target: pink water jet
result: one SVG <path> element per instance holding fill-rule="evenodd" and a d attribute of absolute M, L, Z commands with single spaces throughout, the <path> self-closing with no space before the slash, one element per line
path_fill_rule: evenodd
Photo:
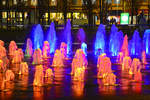
<path fill-rule="evenodd" d="M 4 41 L 0 40 L 0 46 L 3 46 L 4 48 L 4 43 L 5 45 Z"/>
<path fill-rule="evenodd" d="M 56 50 L 55 51 L 54 58 L 53 59 L 52 66 L 59 67 L 65 66 L 64 65 L 63 60 L 64 62 L 63 57 L 60 50 L 58 49 Z"/>
<path fill-rule="evenodd" d="M 13 81 L 15 78 L 15 74 L 11 71 L 13 70 L 7 70 L 5 74 L 5 81 Z"/>
<path fill-rule="evenodd" d="M 22 57 L 19 50 L 16 50 L 14 53 L 12 60 L 13 65 L 15 63 L 21 63 L 22 61 Z"/>
<path fill-rule="evenodd" d="M 82 70 L 87 68 L 88 63 L 85 55 L 82 49 L 77 49 L 74 57 L 71 65 L 72 65 L 72 68 L 71 75 L 73 75 L 77 72 L 78 74 L 78 71 L 76 71 L 77 69 L 80 70 L 82 71 Z M 82 68 L 80 69 L 77 68 Z M 85 72 L 84 70 L 83 72 Z"/>
<path fill-rule="evenodd" d="M 67 44 L 65 42 L 61 42 L 60 49 L 63 59 L 65 59 L 67 56 Z"/>
<path fill-rule="evenodd" d="M 20 48 L 19 47 L 18 51 L 21 57 L 22 62 L 24 59 L 24 54 L 22 49 Z"/>
<path fill-rule="evenodd" d="M 115 84 L 116 82 L 116 75 L 112 73 L 108 73 L 107 75 L 103 80 L 104 85 L 117 85 Z"/>
<path fill-rule="evenodd" d="M 34 79 L 33 84 L 35 86 L 42 86 L 44 83 L 43 76 L 44 78 L 43 66 L 41 65 L 37 65 L 35 69 Z"/>
<path fill-rule="evenodd" d="M 52 69 L 48 68 L 45 72 L 45 77 L 48 77 L 49 78 L 54 76 Z"/>
<path fill-rule="evenodd" d="M 11 41 L 9 45 L 9 54 L 10 56 L 14 56 L 15 52 L 17 49 L 18 48 L 15 41 Z"/>
<path fill-rule="evenodd" d="M 29 71 L 28 70 L 28 66 L 27 62 L 21 62 L 19 72 L 19 74 L 24 75 L 28 75 Z"/>
<path fill-rule="evenodd" d="M 110 58 L 106 57 L 105 53 L 104 55 L 103 53 L 101 56 L 100 54 L 97 64 L 98 70 L 97 77 L 100 78 L 105 78 L 107 75 L 108 74 L 112 72 L 111 65 L 111 63 Z"/>
<path fill-rule="evenodd" d="M 123 70 L 129 70 L 131 66 L 132 60 L 130 56 L 126 56 L 123 58 L 122 69 Z"/>
<path fill-rule="evenodd" d="M 143 64 L 147 64 L 146 55 L 146 54 L 144 50 L 142 53 L 142 62 Z"/>
<path fill-rule="evenodd" d="M 32 42 L 30 38 L 28 38 L 27 41 L 26 45 L 25 56 L 30 57 L 31 57 L 33 53 Z"/>
<path fill-rule="evenodd" d="M 44 41 L 43 50 L 43 58 L 48 58 L 50 55 L 50 46 L 48 41 Z"/>
<path fill-rule="evenodd" d="M 33 60 L 32 64 L 42 64 L 43 59 L 42 58 L 42 53 L 41 48 L 40 50 L 39 48 L 35 50 L 33 54 Z"/>
<path fill-rule="evenodd" d="M 121 64 L 123 63 L 123 57 L 124 57 L 122 52 L 119 52 L 118 56 L 117 57 L 117 62 Z"/>
<path fill-rule="evenodd" d="M 121 48 L 121 52 L 122 52 L 124 57 L 127 56 L 129 56 L 128 45 L 128 36 L 126 34 L 123 41 L 123 44 Z"/>
<path fill-rule="evenodd" d="M 141 63 L 139 59 L 135 58 L 134 58 L 132 62 L 131 67 L 129 71 L 129 74 L 137 74 L 135 73 L 140 72 L 141 68 Z"/>

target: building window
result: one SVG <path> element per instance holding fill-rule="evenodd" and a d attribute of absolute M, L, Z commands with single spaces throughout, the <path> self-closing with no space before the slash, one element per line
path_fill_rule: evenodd
<path fill-rule="evenodd" d="M 112 2 L 112 0 L 107 0 L 106 2 L 109 4 L 113 3 Z"/>
<path fill-rule="evenodd" d="M 114 0 L 114 4 L 120 4 L 120 0 Z"/>
<path fill-rule="evenodd" d="M 56 6 L 57 4 L 57 0 L 51 0 L 51 4 L 52 6 Z"/>
<path fill-rule="evenodd" d="M 31 5 L 33 6 L 37 6 L 37 0 L 31 0 Z"/>
<path fill-rule="evenodd" d="M 2 12 L 2 18 L 7 18 L 7 12 Z"/>
<path fill-rule="evenodd" d="M 16 5 L 17 4 L 17 0 L 13 0 L 13 4 Z"/>
<path fill-rule="evenodd" d="M 2 5 L 6 5 L 6 0 L 3 0 L 2 3 Z"/>

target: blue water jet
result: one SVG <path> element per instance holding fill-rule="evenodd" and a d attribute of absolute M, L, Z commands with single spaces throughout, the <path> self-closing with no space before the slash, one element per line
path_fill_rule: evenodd
<path fill-rule="evenodd" d="M 64 42 L 67 44 L 67 54 L 70 55 L 72 51 L 72 43 L 71 30 L 71 24 L 69 18 L 67 22 L 67 23 L 64 29 L 63 36 L 61 38 L 63 41 Z"/>
<path fill-rule="evenodd" d="M 143 38 L 143 47 L 147 55 L 149 55 L 150 53 L 150 29 L 146 29 L 148 30 L 145 30 Z"/>
<path fill-rule="evenodd" d="M 77 37 L 81 43 L 81 45 L 84 41 L 85 43 L 85 37 L 86 39 L 85 33 L 83 29 L 84 28 L 81 28 L 78 30 Z"/>
<path fill-rule="evenodd" d="M 87 45 L 84 41 L 83 43 L 82 41 L 81 48 L 83 51 L 86 57 L 87 55 Z"/>
<path fill-rule="evenodd" d="M 33 27 L 31 31 L 31 39 L 33 44 L 33 48 L 34 50 L 40 48 L 41 49 L 43 45 L 44 37 L 42 28 L 40 24 L 33 26 Z"/>
<path fill-rule="evenodd" d="M 111 33 L 109 43 L 109 52 L 110 52 L 112 56 L 117 56 L 120 51 L 123 41 L 123 32 L 121 31 L 118 32 L 118 28 L 114 25 L 112 25 L 111 29 Z"/>
<path fill-rule="evenodd" d="M 99 52 L 104 53 L 105 51 L 105 33 L 106 35 L 105 26 L 102 24 L 100 24 L 98 28 L 98 30 L 96 34 L 96 39 L 94 47 L 95 49 L 95 55 L 99 55 L 101 53 L 97 53 Z"/>
<path fill-rule="evenodd" d="M 50 53 L 54 53 L 55 52 L 56 42 L 57 38 L 56 35 L 55 26 L 54 22 L 52 22 L 47 31 L 46 36 L 46 40 L 49 42 L 50 46 Z"/>
<path fill-rule="evenodd" d="M 129 42 L 129 51 L 130 55 L 139 56 L 140 56 L 142 51 L 142 46 L 141 48 L 142 44 L 140 43 L 142 43 L 141 39 L 139 35 L 139 32 L 136 30 L 135 30 L 132 38 Z"/>

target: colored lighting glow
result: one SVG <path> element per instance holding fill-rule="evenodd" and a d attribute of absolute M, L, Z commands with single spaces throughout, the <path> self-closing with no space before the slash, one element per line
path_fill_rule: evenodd
<path fill-rule="evenodd" d="M 129 24 L 129 13 L 121 13 L 121 24 Z"/>
<path fill-rule="evenodd" d="M 144 49 L 145 50 L 147 55 L 150 54 L 150 48 L 149 50 L 150 46 L 150 29 L 147 29 L 144 33 L 143 39 Z"/>
<path fill-rule="evenodd" d="M 54 53 L 55 52 L 56 40 L 57 39 L 56 36 L 55 26 L 54 22 L 52 22 L 47 32 L 47 39 L 45 39 L 49 42 L 50 46 L 50 53 Z"/>

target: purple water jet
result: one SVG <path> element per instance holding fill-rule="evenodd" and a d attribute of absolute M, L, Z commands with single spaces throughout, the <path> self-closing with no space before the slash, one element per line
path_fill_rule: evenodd
<path fill-rule="evenodd" d="M 42 28 L 40 24 L 37 25 L 32 28 L 31 35 L 31 37 L 33 45 L 33 49 L 36 50 L 34 49 L 42 48 L 43 44 L 44 37 Z"/>
<path fill-rule="evenodd" d="M 50 45 L 50 53 L 54 53 L 55 51 L 56 41 L 57 37 L 56 36 L 55 25 L 53 21 L 47 31 L 46 38 L 47 42 L 48 41 Z"/>
<path fill-rule="evenodd" d="M 129 42 L 129 51 L 130 55 L 133 55 L 140 56 L 142 51 L 141 45 L 142 47 L 141 41 L 142 43 L 140 36 L 139 37 L 139 32 L 136 30 L 135 30 L 132 38 Z"/>
<path fill-rule="evenodd" d="M 118 32 L 118 28 L 114 25 L 112 25 L 111 30 L 111 32 L 109 44 L 109 53 L 110 51 L 112 56 L 117 56 L 119 52 L 122 45 L 123 39 L 123 32 L 121 31 Z"/>
<path fill-rule="evenodd" d="M 143 38 L 143 44 L 144 50 L 145 50 L 147 55 L 149 55 L 150 53 L 150 29 L 146 29 L 148 30 L 145 30 Z"/>
<path fill-rule="evenodd" d="M 94 47 L 95 45 L 94 49 L 95 47 L 95 55 L 100 54 L 98 53 L 100 50 L 103 54 L 105 50 L 105 35 L 106 31 L 105 30 L 105 26 L 102 24 L 100 24 L 98 28 L 98 30 L 96 34 L 96 39 Z"/>

